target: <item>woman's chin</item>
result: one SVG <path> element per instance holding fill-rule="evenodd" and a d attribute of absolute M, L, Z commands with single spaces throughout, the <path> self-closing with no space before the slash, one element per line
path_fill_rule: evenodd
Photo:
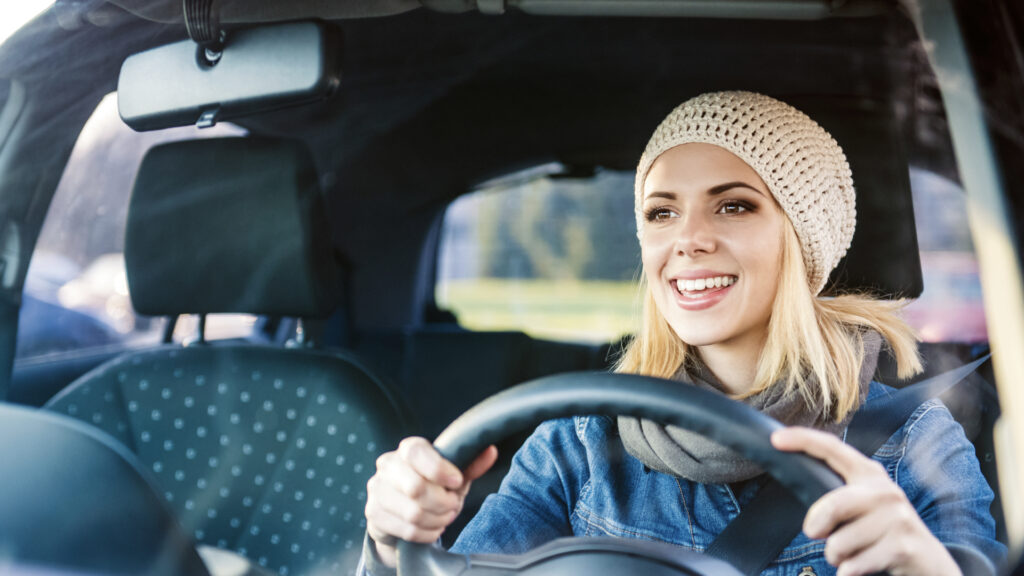
<path fill-rule="evenodd" d="M 697 347 L 703 347 L 722 343 L 727 340 L 728 335 L 722 331 L 720 326 L 714 327 L 709 326 L 707 329 L 701 329 L 690 322 L 683 327 L 679 327 L 670 325 L 678 338 L 688 346 Z"/>

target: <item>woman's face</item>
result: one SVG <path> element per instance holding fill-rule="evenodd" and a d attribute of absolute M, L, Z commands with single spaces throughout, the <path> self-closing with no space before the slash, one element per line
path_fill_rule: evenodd
<path fill-rule="evenodd" d="M 675 147 L 662 154 L 653 164 L 644 183 L 643 206 L 644 223 L 641 244 L 644 271 L 658 309 L 679 338 L 691 346 L 725 345 L 762 346 L 779 280 L 785 215 L 755 171 L 733 154 L 720 147 L 701 143 L 691 143 Z"/>

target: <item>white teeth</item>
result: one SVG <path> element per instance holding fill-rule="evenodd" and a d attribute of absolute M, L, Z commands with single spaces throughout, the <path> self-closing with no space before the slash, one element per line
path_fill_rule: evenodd
<path fill-rule="evenodd" d="M 677 279 L 676 284 L 678 292 L 697 292 L 712 288 L 717 288 L 730 286 L 735 283 L 737 277 L 729 276 L 714 277 L 691 280 Z"/>

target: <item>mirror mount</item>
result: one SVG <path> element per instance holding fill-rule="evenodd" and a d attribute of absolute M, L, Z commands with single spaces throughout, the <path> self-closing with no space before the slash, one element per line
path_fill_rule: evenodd
<path fill-rule="evenodd" d="M 209 68 L 215 66 L 220 60 L 222 56 L 227 37 L 226 31 L 220 27 L 219 12 L 217 8 L 216 0 L 182 0 L 183 13 L 186 30 L 191 40 L 198 45 L 196 57 L 197 63 L 201 66 Z"/>
<path fill-rule="evenodd" d="M 220 28 L 219 15 L 216 5 L 216 0 L 183 0 L 183 14 L 187 33 L 192 40 L 201 47 L 218 51 L 223 48 L 223 32 Z"/>

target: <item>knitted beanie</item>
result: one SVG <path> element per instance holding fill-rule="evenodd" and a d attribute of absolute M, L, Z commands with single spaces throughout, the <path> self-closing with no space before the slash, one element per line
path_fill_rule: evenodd
<path fill-rule="evenodd" d="M 829 275 L 849 248 L 853 236 L 856 216 L 854 189 L 851 170 L 841 147 L 825 130 L 806 115 L 787 104 L 764 95 L 750 92 L 732 91 L 703 94 L 686 101 L 670 113 L 655 130 L 640 160 L 635 180 L 635 208 L 638 236 L 642 234 L 644 222 L 642 210 L 644 182 L 653 162 L 663 153 L 681 144 L 697 142 L 716 145 L 739 157 L 759 175 L 791 221 L 801 244 L 809 285 L 815 295 L 823 289 Z"/>

